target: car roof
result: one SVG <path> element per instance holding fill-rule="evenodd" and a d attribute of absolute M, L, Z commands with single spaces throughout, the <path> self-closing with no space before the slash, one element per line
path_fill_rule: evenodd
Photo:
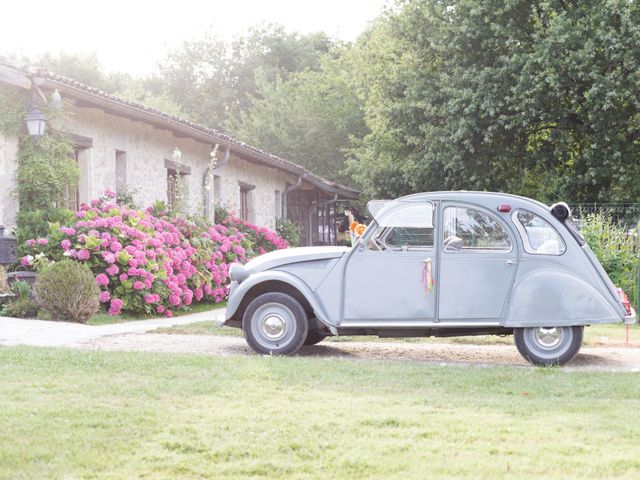
<path fill-rule="evenodd" d="M 410 200 L 414 201 L 427 200 L 441 200 L 466 201 L 471 203 L 475 203 L 491 207 L 495 206 L 496 202 L 510 203 L 514 208 L 518 207 L 523 208 L 527 206 L 536 208 L 549 214 L 549 206 L 536 200 L 522 196 L 504 193 L 480 191 L 471 191 L 461 190 L 459 191 L 440 191 L 416 193 L 398 198 L 398 200 Z"/>

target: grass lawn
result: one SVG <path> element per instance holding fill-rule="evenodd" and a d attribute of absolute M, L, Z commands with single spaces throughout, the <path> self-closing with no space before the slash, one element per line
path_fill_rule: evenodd
<path fill-rule="evenodd" d="M 640 462 L 636 449 L 640 420 L 640 373 L 563 372 L 556 369 L 501 367 L 444 367 L 414 363 L 292 357 L 221 357 L 9 347 L 0 349 L 0 478 L 284 478 L 421 478 L 464 477 L 477 479 L 602 478 L 637 478 Z"/>
<path fill-rule="evenodd" d="M 380 339 L 374 336 L 357 336 L 329 337 L 324 341 L 331 342 L 360 341 L 382 341 L 387 342 L 392 341 L 415 342 L 448 343 L 479 344 L 513 344 L 513 339 L 511 335 L 503 337 L 492 335 L 488 336 L 446 337 L 433 337 L 429 338 L 415 337 L 401 339 L 387 338 Z M 626 332 L 625 325 L 617 324 L 610 324 L 606 325 L 596 325 L 585 328 L 584 346 L 608 345 L 624 345 Z M 204 321 L 196 323 L 165 328 L 155 330 L 149 333 L 160 333 L 206 335 L 235 336 L 243 336 L 240 329 L 225 327 L 217 327 L 213 321 Z M 634 324 L 629 327 L 629 344 L 640 348 L 640 325 Z"/>
<path fill-rule="evenodd" d="M 87 323 L 89 325 L 101 325 L 126 322 L 128 321 L 149 319 L 156 318 L 163 318 L 163 315 L 155 315 L 133 314 L 125 313 L 118 315 L 112 316 L 106 313 L 100 313 L 91 317 Z M 173 311 L 173 316 L 182 316 L 188 314 L 202 312 L 226 307 L 226 301 L 215 304 L 209 303 L 195 303 L 190 306 L 188 310 L 179 310 Z"/>

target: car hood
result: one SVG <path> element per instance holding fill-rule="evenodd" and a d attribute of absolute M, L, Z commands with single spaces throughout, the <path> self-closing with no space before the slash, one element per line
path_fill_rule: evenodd
<path fill-rule="evenodd" d="M 327 259 L 340 257 L 351 250 L 351 247 L 323 246 L 318 247 L 299 247 L 273 251 L 259 256 L 246 263 L 245 268 L 252 273 L 258 272 L 278 267 L 283 265 L 301 262 Z"/>

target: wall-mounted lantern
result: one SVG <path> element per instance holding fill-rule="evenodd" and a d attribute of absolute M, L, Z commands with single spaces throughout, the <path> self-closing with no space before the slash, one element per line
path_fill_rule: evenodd
<path fill-rule="evenodd" d="M 25 121 L 30 137 L 39 137 L 43 136 L 46 128 L 46 119 L 43 113 L 33 104 L 32 105 L 31 110 L 26 114 Z"/>

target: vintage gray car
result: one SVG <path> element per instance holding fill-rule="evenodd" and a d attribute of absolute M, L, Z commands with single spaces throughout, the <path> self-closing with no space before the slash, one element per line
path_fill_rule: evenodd
<path fill-rule="evenodd" d="M 485 192 L 435 192 L 415 194 L 390 201 L 371 201 L 368 206 L 373 220 L 353 247 L 307 247 L 276 251 L 257 257 L 245 265 L 233 264 L 225 325 L 242 328 L 247 342 L 257 352 L 289 355 L 330 335 L 375 335 L 387 337 L 513 334 L 518 351 L 534 365 L 564 364 L 572 359 L 581 348 L 584 325 L 635 322 L 635 313 L 623 291 L 616 288 L 571 220 L 569 208 L 563 202 L 550 207 L 525 197 Z"/>

